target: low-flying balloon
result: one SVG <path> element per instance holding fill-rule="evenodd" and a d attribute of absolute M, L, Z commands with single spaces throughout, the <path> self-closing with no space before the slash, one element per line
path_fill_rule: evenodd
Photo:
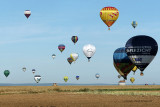
<path fill-rule="evenodd" d="M 135 79 L 134 77 L 131 77 L 130 80 L 132 83 L 136 80 Z"/>
<path fill-rule="evenodd" d="M 79 80 L 79 76 L 76 76 L 76 79 Z"/>
<path fill-rule="evenodd" d="M 134 27 L 132 28 L 136 28 L 136 27 L 138 23 L 136 21 L 132 21 L 132 24 L 130 24 Z"/>
<path fill-rule="evenodd" d="M 127 55 L 125 51 L 125 47 L 120 48 L 116 49 L 113 55 L 113 62 L 116 69 L 121 76 L 125 79 L 127 79 L 127 75 L 128 75 L 135 65 L 131 62 Z"/>
<path fill-rule="evenodd" d="M 26 67 L 24 67 L 21 69 L 25 72 L 26 71 Z"/>
<path fill-rule="evenodd" d="M 134 76 L 137 69 L 138 69 L 137 66 L 133 66 L 135 67 L 131 70 L 134 72 Z"/>
<path fill-rule="evenodd" d="M 74 44 L 78 41 L 78 37 L 76 36 L 72 36 L 72 38 L 71 39 Z"/>
<path fill-rule="evenodd" d="M 52 54 L 52 55 L 53 60 L 56 56 L 55 54 Z"/>
<path fill-rule="evenodd" d="M 34 74 L 36 70 L 34 69 L 32 69 L 32 73 Z"/>
<path fill-rule="evenodd" d="M 8 77 L 10 73 L 10 71 L 9 70 L 5 70 L 4 73 L 5 76 Z"/>
<path fill-rule="evenodd" d="M 95 77 L 98 79 L 100 76 L 98 73 L 94 75 L 96 76 Z"/>
<path fill-rule="evenodd" d="M 35 74 L 34 79 L 38 84 L 41 79 L 41 76 L 40 75 L 36 75 Z"/>
<path fill-rule="evenodd" d="M 100 12 L 100 16 L 103 22 L 108 26 L 108 30 L 110 30 L 110 28 L 115 22 L 118 18 L 119 17 L 119 13 L 118 9 L 117 9 L 114 7 L 106 7 L 102 8 Z"/>
<path fill-rule="evenodd" d="M 120 80 L 122 81 L 119 81 L 118 85 L 122 86 L 126 85 L 125 80 Z"/>
<path fill-rule="evenodd" d="M 88 59 L 88 63 L 90 60 L 90 59 L 94 54 L 96 50 L 96 47 L 94 45 L 88 44 L 89 45 L 85 45 L 83 48 L 83 52 L 84 54 Z"/>
<path fill-rule="evenodd" d="M 67 59 L 68 63 L 71 65 L 73 61 L 74 60 L 70 57 L 68 58 Z"/>
<path fill-rule="evenodd" d="M 61 52 L 61 54 L 64 50 L 65 49 L 65 45 L 64 44 L 60 44 L 58 47 L 58 48 Z"/>
<path fill-rule="evenodd" d="M 67 82 L 69 78 L 67 77 L 69 76 L 65 76 L 64 79 L 65 82 Z"/>
<path fill-rule="evenodd" d="M 158 50 L 158 45 L 156 41 L 156 39 L 155 41 L 152 37 L 144 35 L 136 35 L 138 36 L 131 37 L 127 42 L 125 46 L 126 48 L 126 52 L 129 58 L 137 67 L 141 72 L 141 74 L 139 75 L 143 76 L 143 72 L 145 68 L 149 65 L 156 55 Z"/>
<path fill-rule="evenodd" d="M 25 9 L 24 14 L 27 18 L 28 19 L 31 14 L 31 11 L 30 10 L 26 10 Z"/>
<path fill-rule="evenodd" d="M 71 53 L 70 56 L 74 62 L 75 61 L 77 60 L 79 55 L 76 53 Z"/>

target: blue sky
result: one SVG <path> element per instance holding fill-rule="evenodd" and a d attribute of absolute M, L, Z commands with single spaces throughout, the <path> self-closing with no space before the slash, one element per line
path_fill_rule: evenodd
<path fill-rule="evenodd" d="M 63 76 L 69 76 L 69 83 L 105 83 L 116 84 L 119 80 L 117 77 L 118 73 L 113 66 L 113 53 L 117 48 L 126 46 L 124 45 L 130 37 L 141 34 L 153 37 L 159 45 L 160 40 L 159 39 L 160 31 L 159 24 L 160 26 L 159 18 L 160 16 L 159 11 L 160 9 L 158 0 L 150 1 L 152 0 L 136 0 L 132 1 L 126 0 L 44 0 L 26 0 L 28 1 L 17 0 L 13 1 L 9 0 L 0 1 L 0 57 L 0 83 L 35 83 L 31 69 L 36 69 L 36 73 L 42 76 L 41 83 L 51 83 L 55 82 L 59 83 L 63 83 Z M 146 69 L 142 78 L 140 75 L 139 69 L 134 76 L 132 72 L 128 75 L 127 83 L 130 83 L 129 78 L 131 77 L 135 77 L 135 84 L 146 83 L 160 83 L 159 72 L 159 64 L 160 56 L 158 52 L 156 57 Z M 102 21 L 99 15 L 100 10 L 107 6 L 111 6 L 116 7 L 119 11 L 119 17 L 109 32 L 106 25 Z M 96 46 L 96 52 L 89 63 L 88 62 L 82 51 L 83 46 L 87 44 L 92 44 Z M 73 51 L 74 52 L 79 53 L 79 59 L 70 66 L 67 61 L 67 59 Z M 72 35 L 76 35 L 79 37 L 79 41 L 74 45 L 71 40 Z M 65 44 L 66 48 L 62 54 L 57 47 L 60 44 Z M 24 15 L 24 10 L 31 10 L 31 15 L 28 20 Z M 138 21 L 138 27 L 134 30 L 130 23 L 134 20 Z M 10 70 L 11 73 L 7 79 L 2 73 L 6 69 Z M 96 72 L 100 74 L 99 81 L 95 77 Z M 23 72 L 21 67 L 26 67 L 28 71 Z M 51 56 L 53 54 L 57 54 L 56 58 L 53 60 Z M 81 78 L 77 81 L 75 78 L 77 74 Z"/>

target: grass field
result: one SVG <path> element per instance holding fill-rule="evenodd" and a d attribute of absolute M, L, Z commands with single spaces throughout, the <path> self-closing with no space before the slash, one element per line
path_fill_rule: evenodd
<path fill-rule="evenodd" d="M 22 107 L 24 106 L 29 107 L 34 106 L 32 107 L 38 106 L 38 107 L 42 106 L 57 107 L 103 107 L 109 106 L 112 107 L 116 106 L 117 107 L 126 107 L 130 106 L 130 107 L 134 106 L 141 107 L 145 105 L 145 107 L 158 107 L 160 100 L 160 86 L 158 85 L 150 85 L 146 86 L 1 86 L 0 89 L 0 106 L 5 107 L 3 106 L 10 107 Z M 147 103 L 147 105 L 144 104 Z"/>

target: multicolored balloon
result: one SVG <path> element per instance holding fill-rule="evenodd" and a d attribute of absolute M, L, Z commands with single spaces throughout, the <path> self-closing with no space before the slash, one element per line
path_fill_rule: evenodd
<path fill-rule="evenodd" d="M 72 64 L 73 60 L 70 56 L 68 59 L 67 57 L 67 61 L 68 61 L 70 65 Z"/>
<path fill-rule="evenodd" d="M 129 39 L 126 44 L 125 46 L 126 48 L 126 52 L 129 58 L 132 62 L 133 63 L 137 66 L 138 69 L 140 69 L 141 73 L 140 75 L 142 76 L 144 75 L 143 72 L 145 68 L 149 65 L 156 55 L 158 50 L 158 45 L 156 41 L 156 39 L 155 41 L 152 37 L 144 35 L 139 35 L 135 36 Z"/>
<path fill-rule="evenodd" d="M 76 79 L 79 80 L 79 76 L 76 76 Z"/>
<path fill-rule="evenodd" d="M 74 44 L 75 46 L 75 44 L 78 40 L 78 37 L 76 36 L 72 36 L 72 38 L 71 39 Z"/>
<path fill-rule="evenodd" d="M 131 62 L 127 55 L 125 51 L 125 47 L 120 48 L 116 49 L 113 55 L 113 62 L 116 69 L 121 76 L 125 79 L 127 79 L 127 75 L 128 75 L 135 65 Z"/>
<path fill-rule="evenodd" d="M 60 44 L 58 47 L 58 48 L 61 52 L 61 54 L 64 50 L 65 49 L 65 45 L 64 44 Z"/>
<path fill-rule="evenodd" d="M 119 13 L 118 9 L 117 9 L 114 7 L 106 7 L 102 8 L 100 12 L 100 16 L 103 22 L 109 27 L 108 30 L 110 30 L 110 28 L 115 22 L 118 18 L 119 17 Z"/>
<path fill-rule="evenodd" d="M 79 55 L 76 53 L 71 53 L 70 56 L 74 62 L 75 61 L 77 60 Z"/>
<path fill-rule="evenodd" d="M 26 10 L 25 9 L 24 14 L 27 18 L 28 19 L 31 14 L 31 11 L 30 10 Z"/>
<path fill-rule="evenodd" d="M 130 24 L 134 27 L 132 28 L 136 28 L 136 27 L 138 23 L 136 21 L 132 21 L 132 24 Z"/>

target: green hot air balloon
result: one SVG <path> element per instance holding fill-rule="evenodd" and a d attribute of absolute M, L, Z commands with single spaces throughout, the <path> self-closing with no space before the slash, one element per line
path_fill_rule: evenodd
<path fill-rule="evenodd" d="M 8 77 L 10 73 L 10 71 L 9 70 L 5 70 L 4 73 L 5 76 Z"/>

